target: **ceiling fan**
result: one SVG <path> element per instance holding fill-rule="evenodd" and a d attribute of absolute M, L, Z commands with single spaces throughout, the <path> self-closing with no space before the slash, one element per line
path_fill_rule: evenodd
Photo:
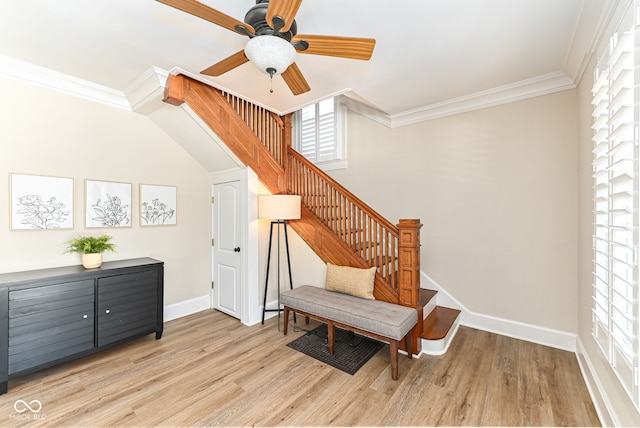
<path fill-rule="evenodd" d="M 249 61 L 253 62 L 260 70 L 271 77 L 280 74 L 294 95 L 298 95 L 309 91 L 310 87 L 295 62 L 296 53 L 330 56 L 364 60 L 369 60 L 375 46 L 375 39 L 365 38 L 297 34 L 297 25 L 294 18 L 303 0 L 256 0 L 256 4 L 246 14 L 243 22 L 195 0 L 156 0 L 165 4 L 198 17 L 250 38 L 244 49 L 201 71 L 204 75 L 219 76 Z"/>

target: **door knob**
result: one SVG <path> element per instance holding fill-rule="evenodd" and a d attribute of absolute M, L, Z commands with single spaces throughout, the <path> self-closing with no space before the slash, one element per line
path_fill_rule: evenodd
<path fill-rule="evenodd" d="M 234 250 L 234 252 L 240 252 L 240 247 L 235 247 Z"/>

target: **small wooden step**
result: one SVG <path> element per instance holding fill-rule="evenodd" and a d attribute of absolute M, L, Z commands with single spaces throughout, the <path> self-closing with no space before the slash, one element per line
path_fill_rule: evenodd
<path fill-rule="evenodd" d="M 437 293 L 437 291 L 435 290 L 423 289 L 421 287 L 420 292 L 419 307 L 424 308 L 431 300 Z"/>
<path fill-rule="evenodd" d="M 439 340 L 445 337 L 453 325 L 461 311 L 454 309 L 438 306 L 436 306 L 423 322 L 423 331 L 421 335 L 422 338 L 430 340 Z"/>

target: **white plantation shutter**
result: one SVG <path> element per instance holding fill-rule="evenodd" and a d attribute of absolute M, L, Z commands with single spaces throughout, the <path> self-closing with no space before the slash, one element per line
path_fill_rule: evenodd
<path fill-rule="evenodd" d="M 344 154 L 342 136 L 343 132 L 341 124 L 338 98 L 331 98 L 306 107 L 296 113 L 294 122 L 295 130 L 294 148 L 312 162 L 320 166 L 330 164 L 335 161 L 344 159 Z"/>
<path fill-rule="evenodd" d="M 317 105 L 316 104 L 303 108 L 299 113 L 301 117 L 299 123 L 299 134 L 298 151 L 310 161 L 315 163 L 317 159 L 317 119 L 316 115 Z"/>
<path fill-rule="evenodd" d="M 593 126 L 594 222 L 593 250 L 594 254 L 593 287 L 593 334 L 624 387 L 639 407 L 637 378 L 638 356 L 638 123 L 638 94 L 636 70 L 638 61 L 635 54 L 636 38 L 635 24 L 631 23 L 626 26 L 627 30 L 619 31 L 611 37 L 608 48 L 599 59 L 595 72 L 595 81 L 593 89 L 594 122 Z"/>
<path fill-rule="evenodd" d="M 328 99 L 317 104 L 317 154 L 316 156 L 317 162 L 329 161 L 335 159 L 337 155 L 336 150 L 336 124 L 334 112 L 335 110 L 335 103 L 334 99 Z"/>

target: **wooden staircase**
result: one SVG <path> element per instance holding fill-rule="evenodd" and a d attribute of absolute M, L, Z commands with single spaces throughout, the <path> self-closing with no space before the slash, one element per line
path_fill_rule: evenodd
<path fill-rule="evenodd" d="M 442 340 L 455 328 L 459 312 L 436 306 L 433 299 L 435 293 L 420 288 L 420 230 L 422 225 L 418 219 L 401 219 L 397 225 L 391 223 L 297 152 L 291 148 L 292 115 L 279 116 L 267 110 L 183 75 L 168 77 L 165 89 L 165 102 L 175 105 L 187 103 L 245 165 L 253 169 L 266 187 L 273 193 L 284 193 L 302 195 L 301 219 L 288 223 L 324 262 L 364 268 L 374 266 L 377 270 L 374 287 L 374 298 L 418 309 L 422 320 L 413 331 L 413 349 L 416 354 L 421 352 L 423 340 Z"/>
<path fill-rule="evenodd" d="M 422 351 L 427 354 L 438 355 L 445 353 L 457 329 L 459 321 L 460 310 L 450 308 L 436 305 L 436 301 L 437 291 L 425 289 L 420 289 L 420 302 L 418 307 L 419 315 L 422 314 L 422 329 L 421 337 Z"/>

